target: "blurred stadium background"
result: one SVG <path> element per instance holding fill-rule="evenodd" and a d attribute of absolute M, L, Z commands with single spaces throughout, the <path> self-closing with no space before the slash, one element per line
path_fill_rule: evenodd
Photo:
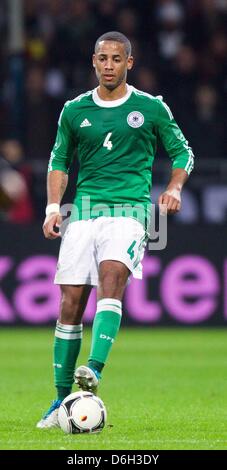
<path fill-rule="evenodd" d="M 184 190 L 182 212 L 169 218 L 168 243 L 166 250 L 149 252 L 145 256 L 143 282 L 133 280 L 127 289 L 124 304 L 125 310 L 124 323 L 134 325 L 200 325 L 225 325 L 227 318 L 227 250 L 226 245 L 227 171 L 227 0 L 140 0 L 85 0 L 0 0 L 0 254 L 0 321 L 1 325 L 27 324 L 32 325 L 53 324 L 58 315 L 59 289 L 52 284 L 59 242 L 44 240 L 41 229 L 46 201 L 46 171 L 50 152 L 54 142 L 58 117 L 64 102 L 95 86 L 96 80 L 90 64 L 94 43 L 98 36 L 109 30 L 119 30 L 131 39 L 136 62 L 134 70 L 128 75 L 128 82 L 138 88 L 155 95 L 162 95 L 171 108 L 176 119 L 192 146 L 195 154 L 195 169 Z M 171 166 L 164 151 L 160 146 L 155 162 L 153 180 L 153 202 L 167 181 Z M 71 186 L 64 199 L 65 203 L 70 201 L 75 187 L 74 180 L 77 167 L 76 162 L 71 172 Z M 91 322 L 95 309 L 95 294 L 92 294 L 86 313 L 86 321 Z"/>

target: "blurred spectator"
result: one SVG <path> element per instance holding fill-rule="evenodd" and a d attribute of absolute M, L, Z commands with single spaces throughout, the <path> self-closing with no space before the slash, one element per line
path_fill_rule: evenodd
<path fill-rule="evenodd" d="M 0 218 L 15 223 L 26 223 L 31 222 L 34 218 L 34 213 L 32 205 L 30 190 L 31 182 L 31 174 L 29 169 L 24 160 L 23 150 L 21 144 L 15 140 L 8 140 L 2 142 L 0 146 Z"/>
<path fill-rule="evenodd" d="M 189 36 L 191 44 L 199 50 L 206 49 L 209 42 L 210 37 L 218 32 L 226 30 L 227 10 L 222 6 L 224 1 L 214 0 L 191 0 L 191 6 L 189 10 L 189 19 L 187 27 L 188 36 Z"/>
<path fill-rule="evenodd" d="M 158 31 L 157 33 L 159 49 L 160 56 L 164 59 L 173 59 L 176 55 L 183 40 L 184 36 L 183 27 L 184 15 L 184 11 L 180 3 L 174 0 L 161 0 L 157 5 L 156 9 L 156 13 L 158 26 Z"/>
<path fill-rule="evenodd" d="M 207 84 L 205 85 L 199 85 L 195 93 L 193 106 L 194 112 L 188 114 L 187 109 L 181 111 L 181 122 L 187 134 L 195 153 L 198 158 L 209 158 L 214 160 L 218 157 L 225 157 L 227 152 L 225 135 L 227 122 L 225 118 L 220 119 L 220 116 L 224 116 L 220 97 L 215 89 L 212 85 Z"/>
<path fill-rule="evenodd" d="M 62 72 L 60 70 L 56 69 L 51 69 L 47 72 L 46 77 L 46 91 L 49 96 L 57 97 L 62 98 L 65 94 L 66 88 L 64 76 Z"/>
<path fill-rule="evenodd" d="M 118 1 L 116 0 L 99 0 L 95 2 L 95 5 L 98 17 L 98 21 L 100 30 L 100 36 L 103 32 L 102 29 L 104 24 L 105 26 L 105 31 L 111 31 L 115 29 L 116 29 L 115 24 L 115 14 L 117 10 L 117 5 Z"/>
<path fill-rule="evenodd" d="M 216 83 L 219 88 L 220 92 L 227 92 L 227 33 L 219 31 L 211 37 L 210 44 L 210 51 L 213 57 L 214 63 L 214 68 L 216 71 L 216 77 L 217 75 Z M 227 1 L 226 3 L 226 9 L 227 7 Z"/>
<path fill-rule="evenodd" d="M 64 101 L 58 97 L 48 94 L 46 90 L 45 73 L 42 67 L 38 65 L 32 65 L 28 70 L 25 91 L 24 108 L 23 112 L 24 120 L 24 144 L 27 157 L 32 160 L 40 159 L 48 160 L 52 146 L 55 139 L 57 121 Z"/>
<path fill-rule="evenodd" d="M 139 67 L 138 67 L 137 71 L 136 84 L 136 88 L 140 89 L 153 95 L 157 95 L 159 92 L 157 84 L 157 79 L 156 75 L 150 68 L 143 66 Z"/>
<path fill-rule="evenodd" d="M 187 107 L 187 111 L 191 116 L 192 110 L 192 98 L 198 82 L 198 65 L 196 53 L 194 51 L 189 45 L 182 45 L 179 49 L 171 68 L 169 66 L 169 71 L 167 75 L 162 76 L 162 88 L 165 92 L 165 98 L 171 107 L 173 107 L 175 113 L 177 113 L 183 108 Z"/>
<path fill-rule="evenodd" d="M 23 78 L 20 85 L 13 74 L 12 58 L 8 54 L 8 0 L 1 0 L 0 5 L 0 117 L 1 121 L 0 140 L 19 138 L 23 142 L 26 158 L 32 170 L 32 193 L 36 216 L 41 217 L 46 203 L 44 199 L 47 162 L 55 139 L 58 118 L 64 102 L 97 85 L 91 62 L 95 41 L 100 35 L 109 30 L 121 30 L 132 42 L 132 52 L 135 58 L 136 66 L 129 75 L 129 83 L 136 87 L 154 95 L 161 94 L 170 106 L 174 115 L 193 146 L 196 156 L 203 158 L 226 158 L 227 149 L 226 138 L 226 111 L 224 105 L 227 93 L 227 0 L 144 0 L 140 2 L 134 0 L 23 0 L 25 49 L 22 58 Z M 1 155 L 1 168 L 9 165 L 11 171 L 18 171 Z M 21 126 L 24 133 L 21 139 Z M 18 65 L 15 59 L 14 66 Z"/>
<path fill-rule="evenodd" d="M 133 38 L 138 36 L 138 23 L 137 16 L 135 12 L 132 8 L 123 8 L 118 12 L 116 20 L 117 30 L 122 31 L 124 31 L 124 33 L 131 41 Z"/>

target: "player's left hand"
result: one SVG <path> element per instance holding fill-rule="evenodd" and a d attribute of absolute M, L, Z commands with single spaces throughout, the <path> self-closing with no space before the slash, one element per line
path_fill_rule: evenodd
<path fill-rule="evenodd" d="M 180 211 L 181 205 L 181 191 L 177 189 L 173 189 L 171 190 L 167 190 L 160 195 L 158 201 L 159 207 L 160 207 L 160 211 L 162 215 L 169 214 L 174 214 Z M 165 205 L 165 208 L 161 207 L 160 206 L 162 206 Z"/>

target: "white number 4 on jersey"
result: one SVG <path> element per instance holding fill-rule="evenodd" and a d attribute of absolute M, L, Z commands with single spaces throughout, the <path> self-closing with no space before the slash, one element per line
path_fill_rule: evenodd
<path fill-rule="evenodd" d="M 111 150 L 113 146 L 112 141 L 111 142 L 110 138 L 112 134 L 112 132 L 109 132 L 106 137 L 104 141 L 103 146 L 107 148 L 109 150 Z"/>

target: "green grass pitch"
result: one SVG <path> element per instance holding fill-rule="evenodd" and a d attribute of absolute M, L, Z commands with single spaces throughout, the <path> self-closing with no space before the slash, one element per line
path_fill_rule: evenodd
<path fill-rule="evenodd" d="M 0 394 L 1 398 L 0 431 L 0 449 L 34 449 L 99 450 L 103 449 L 114 450 L 143 450 L 182 449 L 186 450 L 199 449 L 227 449 L 227 347 L 226 332 L 222 329 L 161 329 L 148 327 L 144 329 L 121 329 L 104 372 L 98 395 L 103 399 L 108 411 L 108 422 L 101 434 L 87 435 L 66 435 L 59 429 L 39 430 L 34 426 L 55 396 L 52 380 L 52 347 L 53 329 L 30 328 L 26 329 L 2 328 L 0 335 L 0 357 L 1 367 Z M 79 364 L 86 362 L 90 341 L 90 329 L 85 327 L 83 344 Z"/>

